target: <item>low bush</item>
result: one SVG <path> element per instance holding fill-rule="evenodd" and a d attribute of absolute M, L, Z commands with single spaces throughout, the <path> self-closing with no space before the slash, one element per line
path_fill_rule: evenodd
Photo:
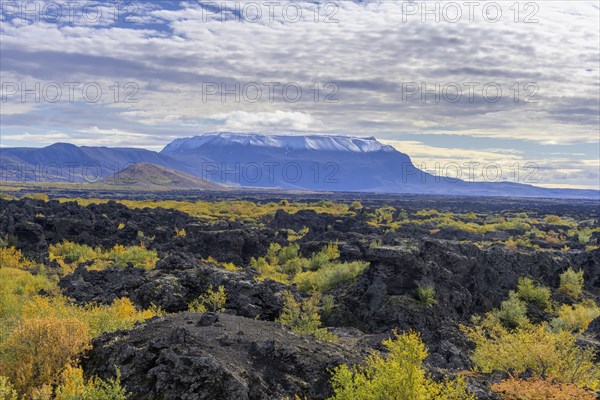
<path fill-rule="evenodd" d="M 600 308 L 593 300 L 589 299 L 573 305 L 562 305 L 557 312 L 558 316 L 550 323 L 554 330 L 560 329 L 575 332 L 584 332 L 592 321 L 600 316 Z"/>
<path fill-rule="evenodd" d="M 117 244 L 107 253 L 106 258 L 114 263 L 114 266 L 121 267 L 125 267 L 129 262 L 135 267 L 147 269 L 153 269 L 158 261 L 158 256 L 155 250 L 149 250 L 144 245 L 136 246 L 130 246 L 126 247 L 122 245 Z"/>
<path fill-rule="evenodd" d="M 422 305 L 429 306 L 433 305 L 437 303 L 435 290 L 434 286 L 429 285 L 427 286 L 421 286 L 417 287 L 416 294 L 417 299 Z"/>
<path fill-rule="evenodd" d="M 94 268 L 103 268 L 107 266 L 125 267 L 130 263 L 135 267 L 139 268 L 150 269 L 154 268 L 158 259 L 157 251 L 145 248 L 145 245 L 125 246 L 118 244 L 109 250 L 104 250 L 98 247 L 94 249 L 87 245 L 74 243 L 69 241 L 63 241 L 63 242 L 49 246 L 49 256 L 51 260 L 56 260 L 63 268 L 66 273 L 71 272 L 78 263 L 89 261 L 95 261 Z"/>
<path fill-rule="evenodd" d="M 115 378 L 106 381 L 96 377 L 91 378 L 86 380 L 83 375 L 83 369 L 69 366 L 62 372 L 62 383 L 56 388 L 55 400 L 125 400 L 131 396 L 121 385 L 120 378 L 120 373 L 117 369 Z"/>
<path fill-rule="evenodd" d="M 503 222 L 499 222 L 493 226 L 496 231 L 526 231 L 531 229 L 531 225 L 527 223 L 517 219 L 513 219 Z"/>
<path fill-rule="evenodd" d="M 18 400 L 18 395 L 12 384 L 10 382 L 7 376 L 0 376 L 0 400 Z"/>
<path fill-rule="evenodd" d="M 68 241 L 64 241 L 56 244 L 51 244 L 49 247 L 50 260 L 57 260 L 61 265 L 66 264 L 70 264 L 76 262 L 78 263 L 96 259 L 100 256 L 100 251 L 95 250 L 89 246 L 84 244 L 78 244 Z"/>
<path fill-rule="evenodd" d="M 575 385 L 571 384 L 558 383 L 550 379 L 534 378 L 526 380 L 514 378 L 509 378 L 498 383 L 491 385 L 492 391 L 498 394 L 502 400 L 595 400 L 596 396 L 588 390 L 579 388 Z"/>
<path fill-rule="evenodd" d="M 33 266 L 33 262 L 27 259 L 23 256 L 21 251 L 12 247 L 0 247 L 0 269 L 5 268 L 27 268 Z"/>
<path fill-rule="evenodd" d="M 536 325 L 530 324 L 511 331 L 492 318 L 487 318 L 473 327 L 462 327 L 465 333 L 477 345 L 471 357 L 473 362 L 478 369 L 486 374 L 495 371 L 501 371 L 519 374 L 528 371 L 538 375 L 555 379 L 559 382 L 573 384 L 579 387 L 595 390 L 600 389 L 600 367 L 595 361 L 595 350 L 588 348 L 579 348 L 576 344 L 576 338 L 571 333 L 566 331 L 552 332 L 546 323 Z"/>
<path fill-rule="evenodd" d="M 76 361 L 80 353 L 89 348 L 91 338 L 88 326 L 76 318 L 60 319 L 53 316 L 38 318 L 25 318 L 12 332 L 6 341 L 0 348 L 0 368 L 8 377 L 18 393 L 26 398 L 31 398 L 36 388 L 57 384 L 62 369 Z"/>
<path fill-rule="evenodd" d="M 383 342 L 389 353 L 383 356 L 375 352 L 367 359 L 364 366 L 355 366 L 350 368 L 346 365 L 342 365 L 334 369 L 331 380 L 334 394 L 329 400 L 379 400 L 383 399 L 406 400 L 471 400 L 475 397 L 468 391 L 466 383 L 462 378 L 437 382 L 427 375 L 423 365 L 424 360 L 427 356 L 427 351 L 419 335 L 413 332 L 400 335 L 394 332 L 394 337 Z"/>
<path fill-rule="evenodd" d="M 520 278 L 518 282 L 517 291 L 517 297 L 521 300 L 526 302 L 537 306 L 544 309 L 548 309 L 551 307 L 550 296 L 551 298 L 551 293 L 550 289 L 542 286 L 537 286 L 531 279 L 527 278 Z"/>
<path fill-rule="evenodd" d="M 561 292 L 575 299 L 579 298 L 582 292 L 584 283 L 584 273 L 583 269 L 577 272 L 570 268 L 560 275 L 560 285 L 558 289 Z"/>
<path fill-rule="evenodd" d="M 509 299 L 502 302 L 500 308 L 492 312 L 492 315 L 498 319 L 506 328 L 515 328 L 528 325 L 530 321 L 527 317 L 527 308 L 525 303 L 521 300 L 515 292 L 511 291 L 509 294 Z"/>
<path fill-rule="evenodd" d="M 337 337 L 321 327 L 321 322 L 318 305 L 321 298 L 319 292 L 314 292 L 310 298 L 300 302 L 296 301 L 292 293 L 288 291 L 284 293 L 284 305 L 280 316 L 276 321 L 290 328 L 295 333 L 306 335 L 306 334 L 313 335 L 319 340 L 336 341 Z"/>
<path fill-rule="evenodd" d="M 189 311 L 196 312 L 201 312 L 201 313 L 209 311 L 214 312 L 219 312 L 224 310 L 224 306 L 226 303 L 227 298 L 224 286 L 219 286 L 216 292 L 213 290 L 212 286 L 203 294 L 202 294 L 196 299 L 191 302 L 188 307 Z"/>
<path fill-rule="evenodd" d="M 309 258 L 301 257 L 299 245 L 293 244 L 282 247 L 276 243 L 272 243 L 265 256 L 257 259 L 251 258 L 250 265 L 258 272 L 257 277 L 259 281 L 269 279 L 286 284 L 293 282 L 297 284 L 299 289 L 303 291 L 309 291 L 313 290 L 326 291 L 331 289 L 340 283 L 354 278 L 359 275 L 370 265 L 364 262 L 341 262 L 337 261 L 340 255 L 338 244 L 330 243 L 321 250 L 315 253 Z"/>
<path fill-rule="evenodd" d="M 115 299 L 111 305 L 94 305 L 92 304 L 81 307 L 70 303 L 67 298 L 60 296 L 49 297 L 35 296 L 23 305 L 22 314 L 23 318 L 40 318 L 48 316 L 64 320 L 73 317 L 85 324 L 93 338 L 103 333 L 116 331 L 122 329 L 131 329 L 136 323 L 158 315 L 162 315 L 162 311 L 156 308 L 140 311 L 136 309 L 130 299 L 126 298 Z"/>
<path fill-rule="evenodd" d="M 307 271 L 296 274 L 294 281 L 297 285 L 299 290 L 306 292 L 313 290 L 324 292 L 333 289 L 340 283 L 354 279 L 358 276 L 363 273 L 365 269 L 369 267 L 369 262 L 356 261 L 343 263 L 338 262 L 326 264 L 316 271 Z"/>
<path fill-rule="evenodd" d="M 260 281 L 264 280 L 269 279 L 282 283 L 287 284 L 289 283 L 289 276 L 280 269 L 278 265 L 274 265 L 268 262 L 265 257 L 259 257 L 258 259 L 252 258 L 250 262 L 251 267 L 257 271 L 257 275 L 256 279 Z"/>

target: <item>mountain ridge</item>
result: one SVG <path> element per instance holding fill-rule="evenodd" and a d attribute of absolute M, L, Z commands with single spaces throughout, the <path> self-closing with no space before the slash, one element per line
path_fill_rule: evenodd
<path fill-rule="evenodd" d="M 222 145 L 233 144 L 249 145 L 262 147 L 285 148 L 291 150 L 349 151 L 353 152 L 394 151 L 394 147 L 383 144 L 374 137 L 366 137 L 354 136 L 314 134 L 306 135 L 269 135 L 257 133 L 212 132 L 187 138 L 182 138 L 176 139 L 162 149 L 160 153 L 171 153 L 182 149 L 182 147 L 188 149 L 197 148 L 209 143 L 216 144 L 215 141 Z"/>
<path fill-rule="evenodd" d="M 408 155 L 371 137 L 335 135 L 270 135 L 258 133 L 213 132 L 172 141 L 159 152 L 139 148 L 79 146 L 68 143 L 58 143 L 42 148 L 0 148 L 0 159 L 3 181 L 21 181 L 98 182 L 136 164 L 145 163 L 162 167 L 220 185 L 244 188 L 258 188 L 342 192 L 360 192 L 518 197 L 585 198 L 600 199 L 599 190 L 547 188 L 511 182 L 469 182 L 454 178 L 437 177 L 416 167 Z"/>

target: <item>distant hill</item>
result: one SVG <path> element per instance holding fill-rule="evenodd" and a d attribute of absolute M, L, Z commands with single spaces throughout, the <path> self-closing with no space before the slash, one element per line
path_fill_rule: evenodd
<path fill-rule="evenodd" d="M 162 166 L 149 163 L 139 163 L 130 166 L 110 176 L 99 181 L 98 183 L 119 186 L 125 186 L 135 188 L 144 188 L 155 189 L 159 188 L 172 189 L 194 189 L 217 190 L 226 190 L 226 186 L 198 178 L 179 171 L 173 170 Z"/>
<path fill-rule="evenodd" d="M 102 178 L 110 176 L 134 164 L 141 163 L 149 163 L 177 170 L 181 169 L 179 163 L 169 157 L 150 150 L 135 148 L 129 148 L 78 146 L 67 143 L 58 143 L 42 148 L 0 148 L 0 160 L 2 167 L 2 181 L 43 182 L 81 182 L 94 183 Z"/>
<path fill-rule="evenodd" d="M 43 148 L 0 148 L 0 161 L 2 169 L 2 181 L 41 182 L 81 182 L 129 185 L 151 188 L 169 188 L 194 187 L 220 189 L 224 187 L 255 188 L 339 192 L 362 192 L 481 196 L 564 198 L 600 199 L 600 190 L 555 189 L 511 182 L 469 182 L 459 179 L 437 177 L 417 168 L 408 155 L 380 142 L 376 138 L 338 135 L 270 135 L 258 133 L 241 133 L 219 132 L 174 140 L 160 152 L 136 148 L 80 147 L 70 144 L 60 143 Z M 136 181 L 128 181 L 132 176 Z"/>

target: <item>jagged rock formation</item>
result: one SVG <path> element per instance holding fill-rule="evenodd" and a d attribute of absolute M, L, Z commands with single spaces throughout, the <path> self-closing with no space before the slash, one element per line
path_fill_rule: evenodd
<path fill-rule="evenodd" d="M 315 400 L 327 398 L 329 393 L 329 370 L 342 363 L 357 363 L 367 354 L 349 343 L 334 343 L 312 341 L 292 333 L 278 324 L 219 313 L 190 313 L 186 312 L 152 320 L 129 331 L 103 335 L 95 340 L 93 349 L 84 363 L 84 369 L 90 373 L 102 376 L 113 376 L 115 366 L 120 369 L 123 380 L 136 399 L 191 400 L 248 400 L 281 399 L 298 393 Z"/>

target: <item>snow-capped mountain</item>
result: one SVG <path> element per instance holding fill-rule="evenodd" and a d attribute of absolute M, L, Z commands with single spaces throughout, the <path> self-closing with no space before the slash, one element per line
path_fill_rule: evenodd
<path fill-rule="evenodd" d="M 402 184 L 402 177 L 400 171 L 414 169 L 409 157 L 390 146 L 381 143 L 372 137 L 335 136 L 329 135 L 269 135 L 254 133 L 247 134 L 231 133 L 210 133 L 186 139 L 177 139 L 162 150 L 160 154 L 178 160 L 189 173 L 217 182 L 248 187 L 271 187 L 284 189 L 346 191 L 379 191 Z M 415 177 L 409 176 L 405 183 L 413 182 Z"/>
<path fill-rule="evenodd" d="M 210 133 L 190 138 L 177 139 L 164 148 L 163 153 L 171 153 L 189 151 L 208 145 L 214 146 L 221 145 L 225 146 L 235 144 L 250 146 L 276 148 L 290 150 L 340 151 L 357 152 L 394 151 L 393 147 L 380 143 L 373 137 L 363 137 L 324 135 L 307 135 L 303 136 L 285 135 L 269 135 L 254 133 L 237 133 L 224 132 L 220 133 Z"/>
<path fill-rule="evenodd" d="M 509 182 L 471 182 L 434 176 L 415 167 L 409 156 L 371 137 L 319 135 L 269 135 L 257 133 L 209 133 L 189 138 L 178 139 L 169 144 L 159 153 L 147 150 L 132 148 L 82 147 L 61 143 L 42 148 L 0 148 L 0 162 L 3 181 L 83 181 L 93 182 L 139 163 L 154 164 L 220 184 L 238 187 L 271 188 L 305 190 L 430 194 L 578 198 L 599 198 L 600 192 L 592 190 L 550 189 Z"/>

